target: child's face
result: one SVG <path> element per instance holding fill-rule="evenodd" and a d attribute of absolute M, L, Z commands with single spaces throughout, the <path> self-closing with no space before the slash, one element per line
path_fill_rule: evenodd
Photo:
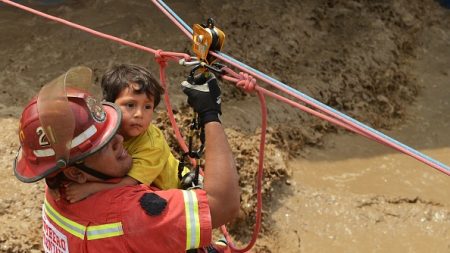
<path fill-rule="evenodd" d="M 154 103 L 153 98 L 149 98 L 145 93 L 139 94 L 134 93 L 134 91 L 130 86 L 121 92 L 115 101 L 115 102 L 121 109 L 123 115 L 121 124 L 120 133 L 126 140 L 130 138 L 135 137 L 141 134 L 146 131 L 148 127 L 151 122 L 154 110 Z"/>

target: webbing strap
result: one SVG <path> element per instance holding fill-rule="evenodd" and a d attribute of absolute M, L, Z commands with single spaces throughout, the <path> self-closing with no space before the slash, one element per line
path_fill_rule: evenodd
<path fill-rule="evenodd" d="M 124 234 L 121 222 L 112 223 L 92 226 L 85 226 L 69 219 L 65 217 L 58 212 L 45 200 L 44 203 L 43 208 L 47 217 L 51 219 L 56 224 L 67 232 L 83 240 L 84 240 L 86 234 L 87 240 L 93 240 L 119 236 Z"/>
<path fill-rule="evenodd" d="M 182 190 L 185 204 L 186 222 L 186 250 L 190 249 L 199 248 L 200 242 L 200 231 L 199 210 L 197 197 L 194 191 L 186 190 Z"/>

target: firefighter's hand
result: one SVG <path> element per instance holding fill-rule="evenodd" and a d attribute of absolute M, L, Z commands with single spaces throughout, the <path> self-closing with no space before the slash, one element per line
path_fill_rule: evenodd
<path fill-rule="evenodd" d="M 221 115 L 221 92 L 216 78 L 211 72 L 205 72 L 200 74 L 190 81 L 182 81 L 183 91 L 188 97 L 188 103 L 194 110 L 198 114 L 200 127 L 207 123 L 215 121 L 220 122 L 219 116 Z"/>

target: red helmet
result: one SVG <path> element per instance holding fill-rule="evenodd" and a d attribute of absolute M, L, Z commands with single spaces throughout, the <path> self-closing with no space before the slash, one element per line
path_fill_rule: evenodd
<path fill-rule="evenodd" d="M 19 136 L 21 147 L 14 162 L 14 172 L 17 178 L 23 182 L 29 183 L 34 182 L 46 177 L 55 175 L 63 168 L 83 160 L 103 147 L 114 137 L 120 125 L 121 119 L 121 110 L 114 104 L 106 102 L 101 103 L 85 91 L 73 88 L 63 88 L 67 81 L 67 73 L 42 88 L 39 96 L 33 98 L 23 110 L 19 127 Z M 45 100 L 47 93 L 56 91 L 61 86 L 64 93 L 64 99 L 59 101 L 54 99 Z"/>

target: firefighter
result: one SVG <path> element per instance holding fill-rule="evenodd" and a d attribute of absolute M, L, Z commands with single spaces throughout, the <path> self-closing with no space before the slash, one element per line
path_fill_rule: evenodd
<path fill-rule="evenodd" d="M 38 96 L 32 99 L 24 109 L 20 119 L 19 134 L 21 147 L 14 162 L 14 171 L 17 178 L 23 182 L 31 183 L 45 178 L 46 184 L 46 192 L 42 210 L 43 234 L 43 245 L 46 252 L 180 252 L 209 245 L 212 237 L 212 229 L 231 221 L 237 215 L 239 208 L 240 190 L 238 184 L 238 177 L 233 157 L 219 118 L 220 110 L 220 91 L 216 78 L 212 76 L 202 85 L 183 84 L 183 90 L 187 94 L 189 103 L 198 114 L 205 129 L 205 155 L 204 188 L 189 190 L 174 189 L 162 191 L 143 185 L 120 187 L 95 193 L 82 201 L 70 205 L 62 196 L 58 201 L 53 194 L 49 194 L 48 188 L 57 189 L 64 196 L 64 187 L 73 182 L 81 184 L 89 182 L 116 182 L 117 178 L 124 177 L 131 167 L 132 161 L 130 156 L 123 147 L 123 137 L 117 133 L 121 120 L 121 111 L 116 105 L 106 102 L 98 102 L 86 91 L 67 87 L 58 95 L 58 83 L 68 81 L 67 72 L 65 77 L 60 77 L 42 88 Z"/>

